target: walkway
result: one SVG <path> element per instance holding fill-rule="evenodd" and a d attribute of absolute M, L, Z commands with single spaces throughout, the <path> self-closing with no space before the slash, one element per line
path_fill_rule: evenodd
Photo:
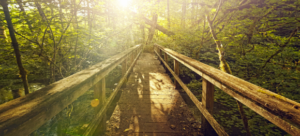
<path fill-rule="evenodd" d="M 187 106 L 173 84 L 160 62 L 154 54 L 147 53 L 143 53 L 140 57 L 135 66 L 132 73 L 129 78 L 125 88 L 123 90 L 121 97 L 107 126 L 108 135 L 141 136 L 170 136 L 199 135 L 203 135 L 199 133 L 201 128 L 200 123 L 197 122 L 189 110 Z"/>

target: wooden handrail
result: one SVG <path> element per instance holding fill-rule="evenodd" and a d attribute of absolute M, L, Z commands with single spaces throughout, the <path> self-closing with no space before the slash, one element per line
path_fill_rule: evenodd
<path fill-rule="evenodd" d="M 228 136 L 228 135 L 225 131 L 223 127 L 218 124 L 217 122 L 209 112 L 209 111 L 205 109 L 202 105 L 202 104 L 193 94 L 188 88 L 181 80 L 177 74 L 168 66 L 167 62 L 163 61 L 162 57 L 160 56 L 158 52 L 155 51 L 155 52 L 158 56 L 161 61 L 163 62 L 166 67 L 171 73 L 177 81 L 179 85 L 183 88 L 194 103 L 200 111 L 210 123 L 219 135 L 224 136 Z"/>
<path fill-rule="evenodd" d="M 212 67 L 171 50 L 163 47 L 157 44 L 154 44 L 154 49 L 157 50 L 164 52 L 168 55 L 199 75 L 212 84 L 225 92 L 251 109 L 268 120 L 276 125 L 288 133 L 292 135 L 300 135 L 300 104 L 294 101 L 277 94 L 253 84 L 243 80 L 234 76 L 221 71 Z M 210 122 L 209 118 L 205 117 L 209 122 L 213 126 L 212 122 Z M 174 77 L 180 83 L 181 79 Z M 192 95 L 187 92 L 189 96 Z M 203 112 L 199 109 L 202 113 L 205 116 Z M 159 53 L 156 54 L 159 55 Z"/>
<path fill-rule="evenodd" d="M 37 129 L 50 119 L 57 114 L 83 94 L 96 84 L 107 75 L 111 71 L 134 53 L 137 51 L 141 52 L 141 45 L 137 45 L 121 53 L 77 73 L 54 83 L 43 88 L 35 92 L 11 101 L 0 105 L 0 136 L 11 136 L 28 135 Z"/>
<path fill-rule="evenodd" d="M 133 61 L 128 70 L 124 70 L 127 72 L 123 73 L 123 76 L 114 90 L 114 91 L 110 96 L 101 109 L 96 115 L 92 121 L 89 125 L 87 129 L 83 135 L 85 136 L 89 136 L 93 135 L 96 130 L 98 126 L 99 122 L 101 122 L 103 116 L 105 115 L 106 111 L 106 110 L 112 102 L 115 97 L 125 81 L 126 81 L 129 74 L 132 70 L 141 53 L 141 50 L 137 55 L 133 55 L 137 57 L 133 60 Z M 126 65 L 126 64 L 127 63 L 123 64 Z M 106 122 L 107 121 L 103 122 L 106 123 Z"/>

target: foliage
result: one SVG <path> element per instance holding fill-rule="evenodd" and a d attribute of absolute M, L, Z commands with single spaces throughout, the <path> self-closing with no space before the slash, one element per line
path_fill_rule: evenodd
<path fill-rule="evenodd" d="M 300 70 L 299 66 L 300 62 L 299 19 L 300 1 L 295 0 L 179 0 L 175 1 L 167 0 L 131 0 L 127 7 L 120 6 L 117 0 L 23 0 L 9 0 L 9 7 L 20 48 L 25 69 L 29 72 L 28 78 L 31 83 L 35 81 L 51 83 L 75 73 L 107 58 L 137 43 L 144 43 L 152 24 L 150 18 L 154 15 L 158 15 L 157 25 L 176 34 L 169 36 L 163 31 L 157 27 L 153 41 L 187 56 L 219 69 L 219 59 L 217 47 L 211 35 L 209 26 L 205 16 L 209 16 L 211 19 L 215 18 L 212 25 L 218 39 L 222 44 L 225 57 L 234 75 L 245 80 L 296 101 L 300 103 Z M 215 98 L 215 104 L 217 108 L 214 115 L 218 122 L 232 135 L 244 135 L 243 126 L 235 100 L 219 89 L 216 89 Z M 21 82 L 19 77 L 14 55 L 9 38 L 0 38 L 0 88 L 11 87 Z M 282 135 L 286 133 L 249 109 L 244 108 L 250 124 L 250 130 L 253 135 Z M 201 100 L 201 78 L 186 68 L 182 68 L 181 75 L 185 82 L 189 82 L 188 86 Z M 1 8 L 0 15 L 0 27 L 3 26 L 8 34 L 3 13 Z M 25 15 L 18 1 L 24 6 Z M 242 131 L 237 133 L 237 129 Z M 150 20 L 148 24 L 146 19 Z M 222 2 L 218 8 L 220 1 Z"/>

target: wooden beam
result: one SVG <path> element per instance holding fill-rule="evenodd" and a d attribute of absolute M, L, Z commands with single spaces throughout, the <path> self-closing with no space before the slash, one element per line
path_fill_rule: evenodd
<path fill-rule="evenodd" d="M 223 127 L 218 124 L 218 123 L 210 113 L 204 108 L 203 108 L 202 104 L 197 98 L 187 87 L 175 73 L 168 65 L 167 63 L 163 61 L 163 59 L 159 56 L 158 52 L 155 51 L 158 57 L 163 63 L 171 73 L 177 81 L 185 91 L 190 98 L 194 103 L 203 115 L 209 122 L 214 129 L 216 131 L 218 135 L 223 136 L 229 136 L 225 131 Z"/>
<path fill-rule="evenodd" d="M 131 58 L 130 63 L 134 63 L 133 62 L 135 58 L 135 55 L 133 54 L 131 54 Z"/>
<path fill-rule="evenodd" d="M 0 105 L 0 135 L 7 136 L 29 135 L 62 110 L 74 101 L 97 83 L 116 67 L 124 60 L 127 55 L 140 48 L 140 44 L 127 50 L 108 59 L 88 68 L 68 77 L 56 82 L 41 89 L 25 96 L 8 102 Z"/>
<path fill-rule="evenodd" d="M 177 76 L 179 76 L 179 62 L 178 61 L 174 59 L 174 71 Z M 174 84 L 177 90 L 180 86 L 177 82 L 176 79 L 174 82 Z"/>
<path fill-rule="evenodd" d="M 101 107 L 101 104 L 102 106 L 105 102 L 106 98 L 105 93 L 106 95 L 106 88 L 105 77 L 102 77 L 104 78 L 100 81 L 98 82 L 100 83 L 95 84 L 94 89 L 94 98 L 99 100 L 99 105 L 96 107 Z"/>
<path fill-rule="evenodd" d="M 99 100 L 99 104 L 96 108 L 96 113 L 98 113 L 101 108 L 105 103 L 106 99 L 106 87 L 105 76 L 99 83 L 94 86 L 94 98 Z M 97 129 L 93 135 L 103 135 L 106 130 L 106 114 L 104 114 L 101 121 L 99 123 Z"/>
<path fill-rule="evenodd" d="M 245 105 L 282 129 L 292 135 L 296 135 L 300 133 L 300 104 L 294 101 L 260 87 L 243 80 L 234 76 L 221 71 L 198 61 L 156 44 L 154 45 L 165 52 L 171 57 L 201 76 L 213 84 Z"/>
<path fill-rule="evenodd" d="M 159 54 L 162 58 L 162 52 L 159 48 Z"/>
<path fill-rule="evenodd" d="M 99 97 L 101 100 L 100 99 L 101 105 L 105 105 L 104 104 L 106 100 L 106 82 L 105 77 L 101 80 L 102 84 L 101 82 L 102 88 L 102 92 L 101 97 Z"/>
<path fill-rule="evenodd" d="M 168 61 L 168 56 L 165 52 L 164 57 L 164 59 L 167 63 Z"/>
<path fill-rule="evenodd" d="M 122 76 L 124 76 L 127 70 L 127 60 L 125 59 L 122 64 Z"/>
<path fill-rule="evenodd" d="M 202 79 L 202 104 L 203 108 L 204 108 L 211 114 L 213 114 L 214 95 L 214 85 L 207 81 L 208 80 Z M 204 135 L 210 135 L 214 133 L 214 131 L 212 127 L 203 115 L 202 114 L 201 121 L 201 128 Z"/>
<path fill-rule="evenodd" d="M 98 113 L 94 118 L 83 135 L 85 136 L 89 136 L 93 135 L 96 130 L 98 126 L 98 124 L 102 119 L 102 118 L 106 112 L 106 110 L 113 100 L 122 86 L 123 84 L 127 79 L 127 77 L 138 59 L 141 53 L 140 49 L 139 51 L 140 51 L 138 55 L 136 57 L 134 61 L 126 72 L 125 74 L 118 83 L 118 84 L 111 95 L 110 96 L 104 105 Z"/>

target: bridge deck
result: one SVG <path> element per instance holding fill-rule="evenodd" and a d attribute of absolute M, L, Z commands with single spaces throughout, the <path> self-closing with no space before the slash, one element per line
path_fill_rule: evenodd
<path fill-rule="evenodd" d="M 154 54 L 147 53 L 143 53 L 140 57 L 135 66 L 132 73 L 129 78 L 125 88 L 124 88 L 120 99 L 108 124 L 109 135 L 123 135 L 152 136 L 193 135 L 202 135 L 200 132 L 200 123 L 196 121 L 182 98 L 169 77 L 165 72 L 165 70 Z"/>

